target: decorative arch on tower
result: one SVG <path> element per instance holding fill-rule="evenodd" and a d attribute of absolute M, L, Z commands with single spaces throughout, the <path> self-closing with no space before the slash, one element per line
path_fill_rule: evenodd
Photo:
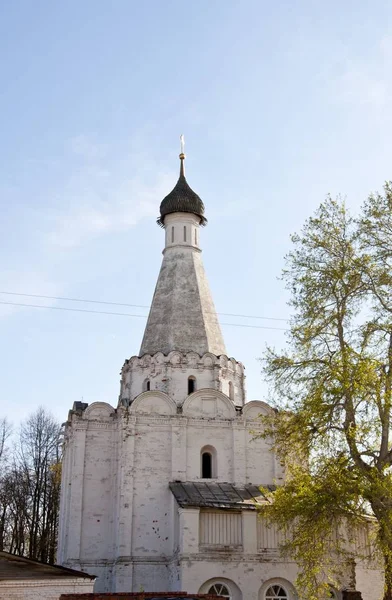
<path fill-rule="evenodd" d="M 247 420 L 256 420 L 261 415 L 269 415 L 274 413 L 273 409 L 270 405 L 263 401 L 258 400 L 254 400 L 245 404 L 242 410 L 243 417 Z"/>
<path fill-rule="evenodd" d="M 177 411 L 177 407 L 174 401 L 166 394 L 155 389 L 154 391 L 147 391 L 143 392 L 137 396 L 130 406 L 130 414 L 155 414 L 165 416 L 175 415 Z"/>
<path fill-rule="evenodd" d="M 167 354 L 168 360 L 172 366 L 181 365 L 181 364 L 183 360 L 183 355 L 181 352 L 174 350 L 175 351 L 171 351 L 168 355 Z"/>
<path fill-rule="evenodd" d="M 94 402 L 88 406 L 85 410 L 83 414 L 83 418 L 88 419 L 94 419 L 98 417 L 110 417 L 115 413 L 115 409 L 110 404 L 103 402 Z"/>
<path fill-rule="evenodd" d="M 203 354 L 201 358 L 202 362 L 205 367 L 211 367 L 215 365 L 215 364 L 219 364 L 219 361 L 218 356 L 210 352 L 207 352 Z"/>
<path fill-rule="evenodd" d="M 226 395 L 219 391 L 208 388 L 204 388 L 196 391 L 187 398 L 182 405 L 183 411 L 183 415 L 196 418 L 199 417 L 203 418 L 234 419 L 236 416 L 236 410 L 234 404 Z"/>

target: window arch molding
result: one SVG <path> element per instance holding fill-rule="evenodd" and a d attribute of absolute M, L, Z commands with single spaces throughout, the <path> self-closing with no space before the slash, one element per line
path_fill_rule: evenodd
<path fill-rule="evenodd" d="M 233 581 L 227 578 L 223 577 L 217 577 L 208 580 L 201 586 L 198 593 L 201 594 L 207 594 L 212 593 L 212 595 L 218 595 L 217 591 L 217 587 L 213 590 L 214 586 L 223 586 L 226 588 L 229 593 L 229 596 L 226 596 L 227 600 L 242 600 L 242 594 L 240 589 L 237 584 Z M 212 590 L 212 592 L 209 591 Z"/>
<path fill-rule="evenodd" d="M 206 445 L 201 448 L 200 453 L 200 477 L 203 479 L 212 479 L 217 478 L 218 469 L 217 460 L 217 452 L 215 448 L 210 445 Z"/>
<path fill-rule="evenodd" d="M 293 584 L 287 580 L 283 578 L 271 578 L 264 582 L 259 591 L 259 600 L 298 600 L 298 596 L 296 592 L 295 588 Z"/>

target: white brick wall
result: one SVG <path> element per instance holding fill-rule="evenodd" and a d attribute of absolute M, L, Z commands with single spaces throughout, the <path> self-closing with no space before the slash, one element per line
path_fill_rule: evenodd
<path fill-rule="evenodd" d="M 8 581 L 6 580 L 0 581 L 0 600 L 59 600 L 61 594 L 70 593 L 88 593 L 93 591 L 94 583 L 91 579 L 86 580 L 78 578 L 72 579 L 68 578 L 62 579 L 61 578 L 54 580 L 14 580 Z"/>
<path fill-rule="evenodd" d="M 181 402 L 162 391 L 143 392 L 128 406 L 120 404 L 117 410 L 105 403 L 93 403 L 81 414 L 74 414 L 66 430 L 66 444 L 62 488 L 59 563 L 99 576 L 94 591 L 149 591 L 184 590 L 194 593 L 205 590 L 208 581 L 218 577 L 230 579 L 235 600 L 261 600 L 265 583 L 274 578 L 287 580 L 289 588 L 295 582 L 296 566 L 289 562 L 282 562 L 276 549 L 277 537 L 267 535 L 261 525 L 257 526 L 255 512 L 243 511 L 241 518 L 242 546 L 236 543 L 229 549 L 210 544 L 200 534 L 199 509 L 178 509 L 167 483 L 174 480 L 193 481 L 200 479 L 200 449 L 207 445 L 215 448 L 217 455 L 217 480 L 241 484 L 272 484 L 283 477 L 282 469 L 272 453 L 266 440 L 254 438 L 254 432 L 262 430 L 256 416 L 271 409 L 261 401 L 250 402 L 239 412 L 225 394 L 215 388 L 200 389 L 188 397 L 184 395 Z M 370 589 L 379 590 L 381 580 L 379 570 L 358 570 L 358 588 L 363 585 L 363 600 L 376 600 Z"/>

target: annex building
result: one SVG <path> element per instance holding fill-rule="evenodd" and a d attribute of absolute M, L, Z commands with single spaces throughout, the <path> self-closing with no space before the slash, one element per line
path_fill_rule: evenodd
<path fill-rule="evenodd" d="M 60 596 L 67 593 L 78 594 L 89 593 L 93 591 L 95 577 L 89 574 L 56 565 L 51 565 L 9 553 L 4 551 L 0 551 L 0 600 L 59 600 Z"/>
<path fill-rule="evenodd" d="M 246 401 L 244 366 L 227 353 L 202 262 L 201 231 L 207 222 L 203 202 L 187 183 L 184 170 L 185 155 L 180 153 L 180 179 L 161 203 L 158 224 L 162 227 L 164 241 L 163 260 L 139 354 L 126 360 L 122 368 L 120 395 L 116 407 L 99 401 L 88 405 L 77 401 L 69 414 L 65 435 L 58 562 L 66 567 L 85 571 L 97 577 L 95 588 L 96 592 L 185 591 L 190 594 L 205 593 L 222 595 L 229 600 L 293 600 L 301 598 L 295 587 L 297 565 L 283 560 L 279 553 L 279 533 L 257 517 L 256 505 L 264 500 L 258 486 L 274 486 L 283 481 L 284 473 L 266 441 L 255 436 L 261 427 L 258 416 L 272 410 L 265 402 L 258 400 Z M 342 589 L 330 589 L 329 598 L 343 600 L 343 588 L 362 591 L 363 600 L 376 600 L 382 589 L 381 575 L 369 564 L 359 561 L 347 570 L 346 580 Z"/>

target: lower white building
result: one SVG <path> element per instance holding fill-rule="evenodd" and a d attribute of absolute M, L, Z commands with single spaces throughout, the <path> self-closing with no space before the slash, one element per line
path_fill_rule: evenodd
<path fill-rule="evenodd" d="M 277 486 L 283 479 L 283 472 L 267 441 L 256 436 L 261 427 L 258 416 L 272 410 L 263 401 L 246 402 L 244 366 L 227 355 L 202 262 L 199 243 L 200 227 L 206 223 L 203 203 L 187 184 L 184 173 L 184 157 L 181 153 L 181 173 L 175 189 L 161 202 L 159 223 L 165 230 L 164 257 L 139 355 L 126 360 L 122 370 L 120 396 L 117 406 L 97 402 L 90 405 L 75 403 L 66 425 L 60 522 L 59 563 L 74 569 L 82 569 L 97 576 L 95 591 L 185 591 L 189 593 L 215 593 L 234 600 L 292 600 L 300 598 L 300 591 L 295 589 L 296 565 L 282 559 L 278 552 L 279 534 L 257 518 L 256 504 L 263 501 L 259 486 Z M 347 568 L 347 576 L 340 589 L 330 591 L 330 598 L 342 599 L 342 588 L 362 590 L 363 600 L 376 600 L 383 588 L 379 570 L 359 562 Z"/>
<path fill-rule="evenodd" d="M 95 577 L 83 572 L 77 571 L 54 565 L 50 565 L 11 554 L 0 550 L 0 600 L 59 600 L 61 595 L 67 593 L 76 593 L 81 594 L 93 592 Z"/>

